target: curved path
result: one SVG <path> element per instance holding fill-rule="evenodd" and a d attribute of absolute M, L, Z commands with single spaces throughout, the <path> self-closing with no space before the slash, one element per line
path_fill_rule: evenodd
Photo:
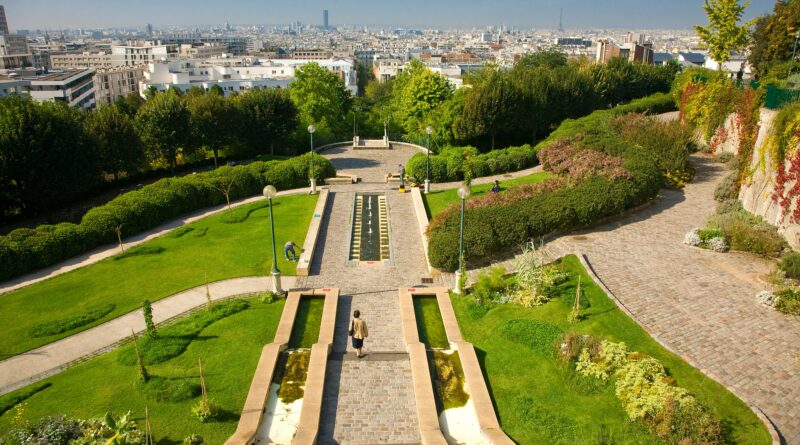
<path fill-rule="evenodd" d="M 697 169 L 697 177 L 681 191 L 662 190 L 660 199 L 638 212 L 599 226 L 562 236 L 548 243 L 546 249 L 552 258 L 575 252 L 584 252 L 598 276 L 649 333 L 692 362 L 708 375 L 729 388 L 741 398 L 762 410 L 773 423 L 788 444 L 800 444 L 800 318 L 785 315 L 756 303 L 755 294 L 771 287 L 759 278 L 774 268 L 774 263 L 749 254 L 735 253 L 720 254 L 682 244 L 684 235 L 693 228 L 702 226 L 715 211 L 716 203 L 713 198 L 715 186 L 727 172 L 722 165 L 704 157 L 694 155 L 691 160 Z M 498 263 L 512 271 L 513 261 Z M 474 280 L 480 270 L 472 270 L 469 277 Z"/>
<path fill-rule="evenodd" d="M 0 362 L 0 394 L 4 394 L 56 373 L 78 360 L 104 352 L 130 337 L 132 330 L 137 333 L 144 331 L 145 327 L 142 309 L 118 317 L 100 325 L 30 351 L 15 356 Z M 153 320 L 157 325 L 207 303 L 206 286 L 202 285 L 173 295 L 153 303 Z M 271 288 L 271 279 L 267 277 L 242 277 L 210 283 L 208 289 L 213 301 L 243 295 L 263 292 Z M 295 277 L 282 277 L 287 288 L 294 287 Z"/>

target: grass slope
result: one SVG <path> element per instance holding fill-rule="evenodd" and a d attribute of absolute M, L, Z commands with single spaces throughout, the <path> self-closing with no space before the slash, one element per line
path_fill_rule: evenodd
<path fill-rule="evenodd" d="M 745 404 L 726 389 L 659 345 L 635 322 L 624 314 L 591 280 L 575 256 L 568 256 L 560 262 L 571 275 L 571 281 L 562 285 L 560 297 L 540 307 L 529 309 L 509 304 L 497 306 L 481 317 L 473 311 L 471 316 L 467 298 L 452 296 L 453 302 L 464 338 L 475 345 L 504 430 L 519 444 L 597 444 L 601 443 L 632 444 L 660 443 L 657 438 L 628 420 L 615 395 L 613 384 L 600 386 L 561 368 L 552 354 L 538 352 L 522 344 L 507 339 L 499 333 L 509 320 L 538 320 L 545 321 L 567 332 L 574 331 L 626 343 L 630 350 L 642 352 L 660 360 L 678 385 L 690 391 L 698 400 L 717 414 L 730 432 L 731 444 L 768 444 L 772 442 L 765 427 Z M 590 306 L 583 310 L 584 320 L 574 325 L 566 322 L 579 272 L 582 277 L 582 287 Z"/>
<path fill-rule="evenodd" d="M 444 190 L 432 191 L 428 195 L 423 195 L 429 219 L 442 211 L 451 205 L 458 203 L 459 199 L 457 193 L 457 188 Z M 509 187 L 522 184 L 534 184 L 542 181 L 552 176 L 549 172 L 542 172 L 507 180 L 500 180 L 501 189 L 505 190 Z M 489 184 L 473 185 L 471 192 L 471 197 L 480 196 L 490 192 L 493 184 Z"/>
<path fill-rule="evenodd" d="M 198 358 L 202 360 L 209 397 L 223 410 L 223 418 L 217 422 L 201 423 L 191 412 L 191 407 L 197 403 L 199 396 L 176 403 L 148 401 L 137 387 L 137 367 L 119 364 L 118 356 L 125 350 L 116 350 L 91 359 L 43 381 L 3 397 L 12 398 L 19 394 L 27 395 L 28 389 L 44 383 L 52 385 L 29 396 L 25 401 L 26 418 L 34 421 L 44 416 L 65 414 L 72 417 L 84 418 L 99 417 L 109 410 L 119 415 L 131 410 L 133 419 L 143 427 L 145 405 L 149 408 L 154 436 L 157 443 L 170 444 L 180 443 L 189 434 L 200 434 L 208 444 L 221 444 L 233 433 L 263 346 L 272 341 L 284 305 L 283 299 L 271 304 L 264 304 L 250 298 L 250 307 L 211 324 L 188 347 L 184 353 L 166 362 L 148 367 L 148 371 L 157 378 L 174 379 L 180 383 L 199 384 Z M 11 429 L 16 409 L 11 409 L 0 417 L 0 437 Z"/>
<path fill-rule="evenodd" d="M 0 348 L 0 359 L 21 353 L 89 328 L 138 308 L 145 298 L 153 302 L 181 291 L 204 284 L 204 273 L 212 281 L 235 277 L 266 274 L 271 270 L 272 258 L 269 217 L 265 203 L 260 201 L 232 211 L 249 211 L 249 216 L 240 223 L 226 223 L 227 211 L 189 224 L 195 230 L 177 229 L 173 232 L 182 236 L 165 235 L 144 244 L 137 250 L 153 252 L 163 248 L 159 253 L 129 256 L 119 260 L 111 258 L 0 296 Z M 289 239 L 300 245 L 304 240 L 316 202 L 317 196 L 295 195 L 274 199 L 273 203 L 279 268 L 286 275 L 295 275 L 296 264 L 284 260 L 281 247 Z M 114 304 L 116 308 L 105 316 L 68 331 L 46 337 L 33 337 L 28 333 L 32 327 L 45 323 L 72 319 L 105 304 Z"/>

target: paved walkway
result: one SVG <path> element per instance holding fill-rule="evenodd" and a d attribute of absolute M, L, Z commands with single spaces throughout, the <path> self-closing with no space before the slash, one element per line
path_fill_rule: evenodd
<path fill-rule="evenodd" d="M 420 442 L 409 360 L 403 341 L 398 294 L 398 288 L 422 285 L 422 278 L 429 278 L 410 193 L 398 193 L 396 183 L 386 184 L 383 179 L 386 173 L 398 171 L 398 164 L 405 163 L 416 151 L 408 147 L 397 147 L 392 150 L 353 150 L 349 148 L 338 148 L 325 151 L 339 172 L 356 175 L 363 181 L 359 184 L 331 186 L 327 211 L 329 216 L 323 222 L 309 277 L 299 278 L 297 285 L 303 287 L 335 286 L 341 289 L 332 356 L 328 366 L 321 418 L 319 444 L 357 444 L 378 443 L 403 444 Z M 355 265 L 348 261 L 352 212 L 356 192 L 385 192 L 389 209 L 391 258 L 383 263 Z M 370 335 L 365 343 L 366 359 L 356 359 L 348 342 L 347 326 L 354 309 L 360 310 L 369 327 Z"/>
<path fill-rule="evenodd" d="M 714 188 L 727 172 L 720 164 L 696 155 L 691 159 L 697 168 L 697 177 L 681 191 L 662 190 L 659 201 L 641 211 L 613 222 L 558 238 L 548 244 L 546 249 L 553 259 L 575 251 L 584 253 L 603 282 L 649 331 L 680 354 L 692 360 L 708 375 L 730 388 L 739 396 L 762 410 L 773 422 L 788 444 L 800 444 L 800 319 L 785 315 L 756 303 L 755 294 L 770 287 L 759 279 L 773 267 L 773 263 L 752 255 L 741 253 L 720 254 L 682 244 L 685 233 L 696 227 L 702 227 L 715 210 Z M 497 264 L 513 271 L 513 260 Z M 480 271 L 472 270 L 470 276 L 473 281 Z"/>
<path fill-rule="evenodd" d="M 60 371 L 77 360 L 104 352 L 118 343 L 130 337 L 132 328 L 137 333 L 144 331 L 145 327 L 142 311 L 136 310 L 90 329 L 0 362 L 0 394 L 4 394 L 44 378 Z M 152 303 L 154 323 L 160 323 L 185 313 L 207 302 L 205 284 L 185 291 Z M 261 292 L 271 289 L 271 279 L 264 277 L 246 277 L 220 281 L 209 284 L 209 291 L 213 301 L 239 295 Z M 288 288 L 294 286 L 294 277 L 283 277 L 283 283 Z"/>

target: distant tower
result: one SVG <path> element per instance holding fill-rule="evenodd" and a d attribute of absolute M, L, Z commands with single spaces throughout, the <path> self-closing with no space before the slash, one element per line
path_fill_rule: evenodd
<path fill-rule="evenodd" d="M 323 11 L 323 29 L 327 29 L 326 30 L 329 28 L 328 11 L 329 10 L 325 9 Z"/>
<path fill-rule="evenodd" d="M 0 7 L 0 33 L 8 35 L 9 34 L 10 34 L 4 9 L 4 8 L 1 4 Z"/>
<path fill-rule="evenodd" d="M 154 36 L 153 35 L 153 28 L 151 24 L 147 24 L 146 29 L 147 35 L 150 37 Z"/>
<path fill-rule="evenodd" d="M 558 27 L 558 31 L 561 33 L 565 32 L 564 31 L 563 24 L 563 8 L 561 8 L 560 11 L 559 23 Z"/>

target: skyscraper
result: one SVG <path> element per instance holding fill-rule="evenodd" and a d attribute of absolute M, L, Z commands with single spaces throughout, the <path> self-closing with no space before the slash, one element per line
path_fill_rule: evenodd
<path fill-rule="evenodd" d="M 563 23 L 563 8 L 561 8 L 560 13 L 558 29 L 558 31 L 562 33 L 564 32 Z"/>
<path fill-rule="evenodd" d="M 325 9 L 323 11 L 323 29 L 325 29 L 327 30 L 329 26 L 328 15 L 328 11 L 329 10 Z"/>
<path fill-rule="evenodd" d="M 4 8 L 1 4 L 0 7 L 0 33 L 8 35 L 9 34 L 10 34 L 4 9 Z"/>

